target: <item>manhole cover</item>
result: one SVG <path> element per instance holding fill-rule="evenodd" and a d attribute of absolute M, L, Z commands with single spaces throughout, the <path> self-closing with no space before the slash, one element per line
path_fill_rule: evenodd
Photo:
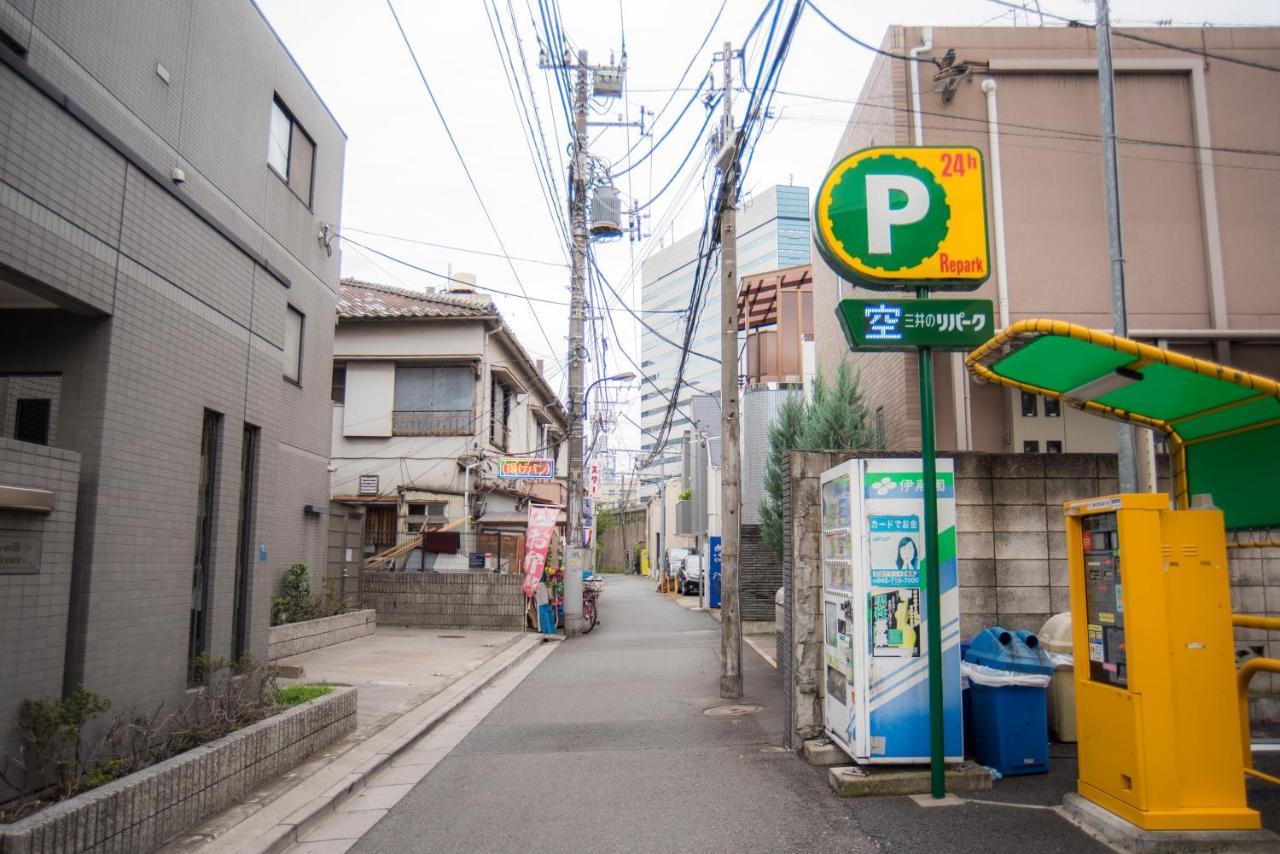
<path fill-rule="evenodd" d="M 758 705 L 750 704 L 732 704 L 713 707 L 704 710 L 704 715 L 715 717 L 733 717 L 747 715 L 759 711 L 762 707 Z"/>
<path fill-rule="evenodd" d="M 453 639 L 460 639 L 465 638 L 465 635 L 459 634 L 441 634 L 437 636 L 438 638 Z"/>

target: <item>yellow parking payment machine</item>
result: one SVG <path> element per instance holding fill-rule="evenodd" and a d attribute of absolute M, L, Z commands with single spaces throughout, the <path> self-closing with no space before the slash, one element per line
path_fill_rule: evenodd
<path fill-rule="evenodd" d="M 1223 516 L 1218 510 L 1170 510 L 1168 496 L 1160 494 L 1125 494 L 1065 503 L 1079 739 L 1079 794 L 1147 830 L 1257 829 L 1261 816 L 1246 804 L 1236 695 L 1233 640 Z"/>

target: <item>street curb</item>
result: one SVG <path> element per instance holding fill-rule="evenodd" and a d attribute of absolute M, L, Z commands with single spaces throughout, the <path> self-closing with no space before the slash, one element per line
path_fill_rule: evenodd
<path fill-rule="evenodd" d="M 496 665 L 472 687 L 360 765 L 322 795 L 313 799 L 288 817 L 287 823 L 279 823 L 258 837 L 259 846 L 242 849 L 253 854 L 274 854 L 285 850 L 319 822 L 367 786 L 369 781 L 460 707 L 521 661 L 543 643 L 541 635 L 530 633 L 519 638 L 487 663 Z M 483 665 L 463 679 L 485 669 Z"/>

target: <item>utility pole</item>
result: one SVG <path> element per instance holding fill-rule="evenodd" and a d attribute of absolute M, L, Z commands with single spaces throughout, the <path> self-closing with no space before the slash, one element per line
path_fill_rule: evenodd
<path fill-rule="evenodd" d="M 567 549 L 564 586 L 564 613 L 566 638 L 580 634 L 582 626 L 583 571 L 587 553 L 582 540 L 583 460 L 583 427 L 581 415 L 584 387 L 584 287 L 586 270 L 587 230 L 587 122 L 588 74 L 587 51 L 579 50 L 575 72 L 574 103 L 574 136 L 572 168 L 569 185 L 569 209 L 571 224 L 571 279 L 568 372 L 570 422 L 567 527 L 569 545 Z"/>
<path fill-rule="evenodd" d="M 723 107 L 722 138 L 724 147 L 717 162 L 724 172 L 719 209 L 721 256 L 720 272 L 722 329 L 721 340 L 721 480 L 722 607 L 721 612 L 721 698 L 738 700 L 742 695 L 742 632 L 739 595 L 740 471 L 738 390 L 738 345 L 735 202 L 738 162 L 738 141 L 732 110 L 732 67 L 733 53 L 731 42 L 725 42 L 723 53 Z"/>
<path fill-rule="evenodd" d="M 1101 116 L 1112 298 L 1113 334 L 1122 337 L 1127 337 L 1127 318 L 1121 224 L 1114 100 L 1114 75 L 1111 50 L 1108 0 L 1096 0 L 1096 29 Z M 1119 491 L 1125 493 L 1137 492 L 1138 480 L 1135 428 L 1127 423 L 1117 426 L 1117 455 Z"/>

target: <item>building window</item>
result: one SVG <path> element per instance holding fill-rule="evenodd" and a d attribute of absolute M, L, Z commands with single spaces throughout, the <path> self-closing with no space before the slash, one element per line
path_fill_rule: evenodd
<path fill-rule="evenodd" d="M 1055 398 L 1045 398 L 1044 403 L 1044 413 L 1045 417 L 1061 417 L 1061 403 L 1059 399 Z"/>
<path fill-rule="evenodd" d="M 1023 453 L 1040 453 L 1040 444 L 1038 440 L 1025 440 L 1023 443 Z"/>
<path fill-rule="evenodd" d="M 331 402 L 340 405 L 345 405 L 346 375 L 346 367 L 345 363 L 335 362 L 332 371 Z"/>
<path fill-rule="evenodd" d="M 1061 454 L 1063 450 L 1061 440 L 1046 440 L 1046 453 L 1055 454 Z"/>
<path fill-rule="evenodd" d="M 510 418 L 515 402 L 515 392 L 495 378 L 492 382 L 490 421 L 490 443 L 500 450 L 508 450 L 510 435 Z"/>
<path fill-rule="evenodd" d="M 315 143 L 301 127 L 278 95 L 272 102 L 269 137 L 268 164 L 309 208 L 312 202 L 313 167 L 315 154 Z"/>
<path fill-rule="evenodd" d="M 1021 415 L 1024 417 L 1037 417 L 1037 395 L 1022 390 L 1021 395 Z"/>
<path fill-rule="evenodd" d="M 452 436 L 473 434 L 475 421 L 474 402 L 476 381 L 473 369 L 469 365 L 453 366 L 397 365 L 395 375 L 394 406 L 392 421 L 392 434 L 400 436 Z"/>
<path fill-rule="evenodd" d="M 48 446 L 51 420 L 51 398 L 20 398 L 16 401 L 13 439 L 20 441 Z"/>
<path fill-rule="evenodd" d="M 212 569 L 212 545 L 214 537 L 214 512 L 216 504 L 217 460 L 222 416 L 207 409 L 204 413 L 199 461 L 196 527 L 188 648 L 188 684 L 198 684 L 202 675 L 198 671 L 198 659 L 208 651 L 208 635 L 207 614 L 209 607 L 210 576 Z"/>
<path fill-rule="evenodd" d="M 233 596 L 232 634 L 233 640 L 233 660 L 239 661 L 250 649 L 250 600 L 253 558 L 253 525 L 256 491 L 256 477 L 259 436 L 259 428 L 246 423 L 243 429 L 240 481 L 239 521 L 237 533 L 237 564 Z"/>
<path fill-rule="evenodd" d="M 443 502 L 415 502 L 407 504 L 406 531 L 410 533 L 416 533 L 439 530 L 447 523 L 447 504 Z"/>
<path fill-rule="evenodd" d="M 287 311 L 283 355 L 283 370 L 285 379 L 300 384 L 300 378 L 303 348 L 305 316 L 297 309 L 289 305 Z"/>
<path fill-rule="evenodd" d="M 884 448 L 886 443 L 884 411 L 883 405 L 875 409 L 875 434 L 877 441 L 877 447 Z"/>

